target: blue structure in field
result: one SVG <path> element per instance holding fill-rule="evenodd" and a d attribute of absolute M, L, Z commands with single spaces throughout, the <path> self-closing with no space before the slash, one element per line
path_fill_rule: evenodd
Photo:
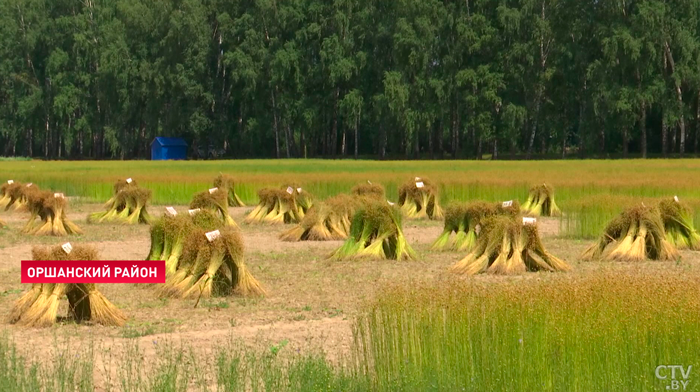
<path fill-rule="evenodd" d="M 163 137 L 156 137 L 151 144 L 151 160 L 185 160 L 187 157 L 188 144 L 181 138 Z"/>

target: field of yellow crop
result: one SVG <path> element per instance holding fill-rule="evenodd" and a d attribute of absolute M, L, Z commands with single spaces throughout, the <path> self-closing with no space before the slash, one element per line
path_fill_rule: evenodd
<path fill-rule="evenodd" d="M 63 192 L 70 196 L 83 196 L 99 203 L 110 197 L 114 180 L 132 177 L 143 186 L 153 191 L 152 204 L 187 204 L 194 193 L 210 188 L 214 177 L 220 172 L 229 174 L 238 180 L 237 192 L 246 204 L 253 205 L 257 202 L 257 191 L 261 188 L 294 182 L 321 199 L 348 191 L 354 184 L 368 180 L 384 184 L 389 199 L 396 200 L 399 185 L 417 176 L 429 178 L 441 186 L 441 202 L 478 200 L 495 201 L 516 199 L 524 202 L 531 186 L 546 182 L 555 188 L 557 202 L 565 214 L 561 223 L 565 233 L 571 237 L 592 238 L 598 234 L 606 222 L 625 207 L 643 202 L 651 203 L 662 198 L 671 198 L 676 195 L 691 206 L 700 210 L 700 160 L 684 160 L 526 161 L 389 161 L 385 162 L 344 160 L 241 160 L 215 161 L 50 161 L 0 161 L 0 182 L 8 179 L 38 183 L 42 187 Z M 700 216 L 696 216 L 696 223 L 700 223 Z"/>

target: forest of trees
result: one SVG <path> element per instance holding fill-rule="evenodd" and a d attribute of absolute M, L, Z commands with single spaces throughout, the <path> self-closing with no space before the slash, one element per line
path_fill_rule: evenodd
<path fill-rule="evenodd" d="M 0 0 L 0 155 L 58 158 L 123 159 L 148 158 L 154 136 L 180 136 L 190 144 L 191 157 L 273 157 L 477 158 L 488 155 L 493 159 L 572 155 L 586 157 L 696 154 L 700 137 L 700 0 L 92 0 Z"/>

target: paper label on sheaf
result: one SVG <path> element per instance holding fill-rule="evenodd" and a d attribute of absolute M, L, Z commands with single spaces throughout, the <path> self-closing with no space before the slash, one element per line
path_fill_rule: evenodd
<path fill-rule="evenodd" d="M 367 183 L 371 185 L 373 183 L 369 180 L 367 180 Z"/>
<path fill-rule="evenodd" d="M 193 215 L 200 211 L 200 208 L 195 208 L 197 209 L 189 209 L 188 212 L 190 215 Z"/>
<path fill-rule="evenodd" d="M 63 193 L 54 193 L 54 198 L 59 198 L 63 199 L 65 198 Z"/>
<path fill-rule="evenodd" d="M 290 187 L 292 186 L 288 187 L 286 191 L 287 191 L 288 194 L 293 194 L 293 190 L 294 191 L 292 187 Z"/>
<path fill-rule="evenodd" d="M 30 183 L 26 184 L 27 187 L 31 187 L 33 184 L 34 183 Z"/>
<path fill-rule="evenodd" d="M 169 206 L 165 208 L 167 213 L 172 216 L 176 216 L 177 214 L 177 212 L 173 207 Z"/>
<path fill-rule="evenodd" d="M 415 181 L 417 182 L 421 180 L 421 178 L 419 177 L 415 177 Z"/>
<path fill-rule="evenodd" d="M 126 181 L 129 185 L 132 181 L 132 178 L 127 178 Z"/>
<path fill-rule="evenodd" d="M 388 200 L 387 201 L 388 204 L 393 206 L 394 205 L 396 204 Z"/>
<path fill-rule="evenodd" d="M 536 218 L 524 217 L 523 217 L 522 221 L 524 225 L 532 225 L 536 224 Z"/>
<path fill-rule="evenodd" d="M 220 232 L 219 230 L 215 230 L 215 231 L 205 233 L 206 236 L 209 242 L 211 242 L 218 238 L 220 236 Z"/>
<path fill-rule="evenodd" d="M 679 198 L 676 196 L 674 196 L 674 200 L 675 202 L 679 202 Z"/>
<path fill-rule="evenodd" d="M 302 193 L 302 188 L 300 187 L 296 189 L 297 191 L 297 193 Z"/>
<path fill-rule="evenodd" d="M 208 190 L 210 194 L 212 194 L 218 190 L 218 187 L 214 187 L 216 188 L 211 188 Z"/>
<path fill-rule="evenodd" d="M 12 184 L 15 182 L 12 180 L 8 180 L 7 182 L 8 184 Z"/>
<path fill-rule="evenodd" d="M 422 188 L 424 187 L 424 183 L 421 181 L 417 182 L 416 183 L 416 187 L 418 188 Z"/>
<path fill-rule="evenodd" d="M 502 207 L 508 207 L 512 206 L 513 201 L 511 200 L 507 201 L 505 201 L 502 203 Z"/>
<path fill-rule="evenodd" d="M 63 250 L 64 250 L 66 254 L 70 254 L 72 250 L 72 245 L 70 243 L 66 243 L 61 246 Z"/>
<path fill-rule="evenodd" d="M 480 233 L 481 229 L 480 223 L 479 225 L 478 223 L 475 227 L 475 233 L 478 235 Z"/>

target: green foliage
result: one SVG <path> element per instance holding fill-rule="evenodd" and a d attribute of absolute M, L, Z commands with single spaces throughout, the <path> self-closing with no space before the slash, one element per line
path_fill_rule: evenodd
<path fill-rule="evenodd" d="M 448 156 L 500 159 L 506 149 L 511 157 L 555 154 L 560 157 L 576 151 L 582 155 L 696 153 L 699 137 L 693 122 L 700 83 L 700 13 L 698 0 L 672 1 L 648 0 L 624 3 L 563 0 L 481 0 L 461 2 L 410 0 L 313 0 L 236 2 L 177 0 L 131 0 L 78 2 L 35 0 L 7 0 L 0 4 L 0 156 L 119 159 L 149 158 L 149 145 L 155 136 L 182 136 L 190 143 L 191 158 L 242 157 L 316 157 L 359 156 L 433 158 Z"/>

